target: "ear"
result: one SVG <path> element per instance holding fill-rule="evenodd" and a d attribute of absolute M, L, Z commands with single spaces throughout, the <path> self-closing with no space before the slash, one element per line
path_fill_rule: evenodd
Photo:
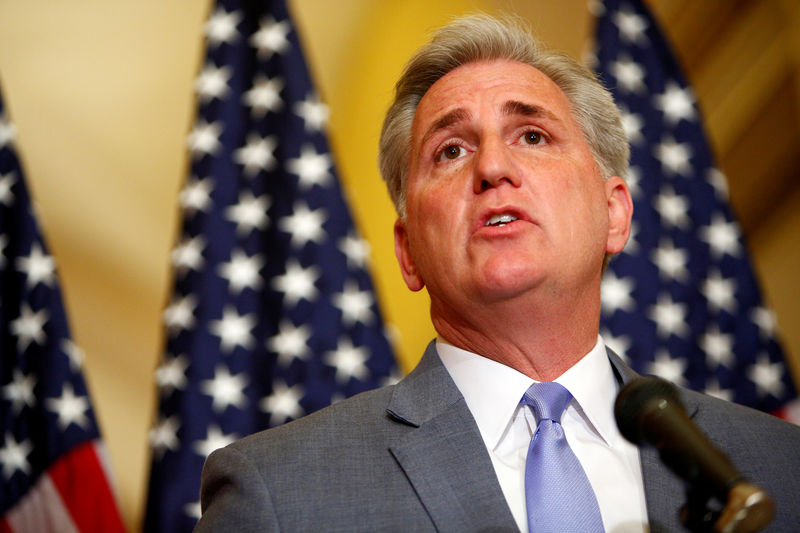
<path fill-rule="evenodd" d="M 605 181 L 605 187 L 608 205 L 609 225 L 606 252 L 609 254 L 615 254 L 622 251 L 629 237 L 633 210 L 633 202 L 627 185 L 623 179 L 617 176 L 614 176 Z"/>
<path fill-rule="evenodd" d="M 424 286 L 424 282 L 418 272 L 409 248 L 408 234 L 405 227 L 405 223 L 399 218 L 395 222 L 394 228 L 395 248 L 395 253 L 405 282 L 409 289 L 413 291 L 420 291 Z"/>

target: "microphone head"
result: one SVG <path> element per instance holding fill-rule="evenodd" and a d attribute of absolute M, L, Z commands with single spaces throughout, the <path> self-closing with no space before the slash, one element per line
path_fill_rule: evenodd
<path fill-rule="evenodd" d="M 626 384 L 620 391 L 616 399 L 614 407 L 614 415 L 620 431 L 625 438 L 631 442 L 638 445 L 642 444 L 645 440 L 643 432 L 644 425 L 642 421 L 643 417 L 657 408 L 661 402 L 665 401 L 674 404 L 683 409 L 677 390 L 670 382 L 657 377 L 639 377 Z"/>

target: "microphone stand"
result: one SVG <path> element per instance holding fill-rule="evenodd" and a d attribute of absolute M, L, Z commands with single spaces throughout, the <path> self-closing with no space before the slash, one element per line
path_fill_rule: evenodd
<path fill-rule="evenodd" d="M 687 501 L 681 510 L 681 520 L 688 530 L 694 533 L 755 533 L 767 527 L 774 515 L 775 510 L 773 501 L 765 491 L 759 487 L 745 481 L 739 481 L 732 486 L 727 495 L 727 499 L 724 508 L 706 487 L 690 486 L 687 492 Z"/>

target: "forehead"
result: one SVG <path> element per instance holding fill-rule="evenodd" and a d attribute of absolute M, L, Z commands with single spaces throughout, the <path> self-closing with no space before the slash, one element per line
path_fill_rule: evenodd
<path fill-rule="evenodd" d="M 493 60 L 469 63 L 453 70 L 435 82 L 424 95 L 416 110 L 412 130 L 415 137 L 423 134 L 440 118 L 454 110 L 461 109 L 468 113 L 476 112 L 481 105 L 500 110 L 508 101 L 516 101 L 535 106 L 547 112 L 555 118 L 566 122 L 575 123 L 569 102 L 563 92 L 550 78 L 534 67 L 520 62 L 505 60 Z"/>

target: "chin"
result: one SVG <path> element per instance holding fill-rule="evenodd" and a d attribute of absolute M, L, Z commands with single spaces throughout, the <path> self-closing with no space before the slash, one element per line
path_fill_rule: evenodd
<path fill-rule="evenodd" d="M 540 284 L 541 280 L 541 273 L 533 267 L 533 262 L 521 262 L 499 261 L 503 264 L 490 265 L 493 267 L 484 270 L 484 274 L 482 282 L 482 292 L 490 299 L 502 300 L 517 296 Z"/>

